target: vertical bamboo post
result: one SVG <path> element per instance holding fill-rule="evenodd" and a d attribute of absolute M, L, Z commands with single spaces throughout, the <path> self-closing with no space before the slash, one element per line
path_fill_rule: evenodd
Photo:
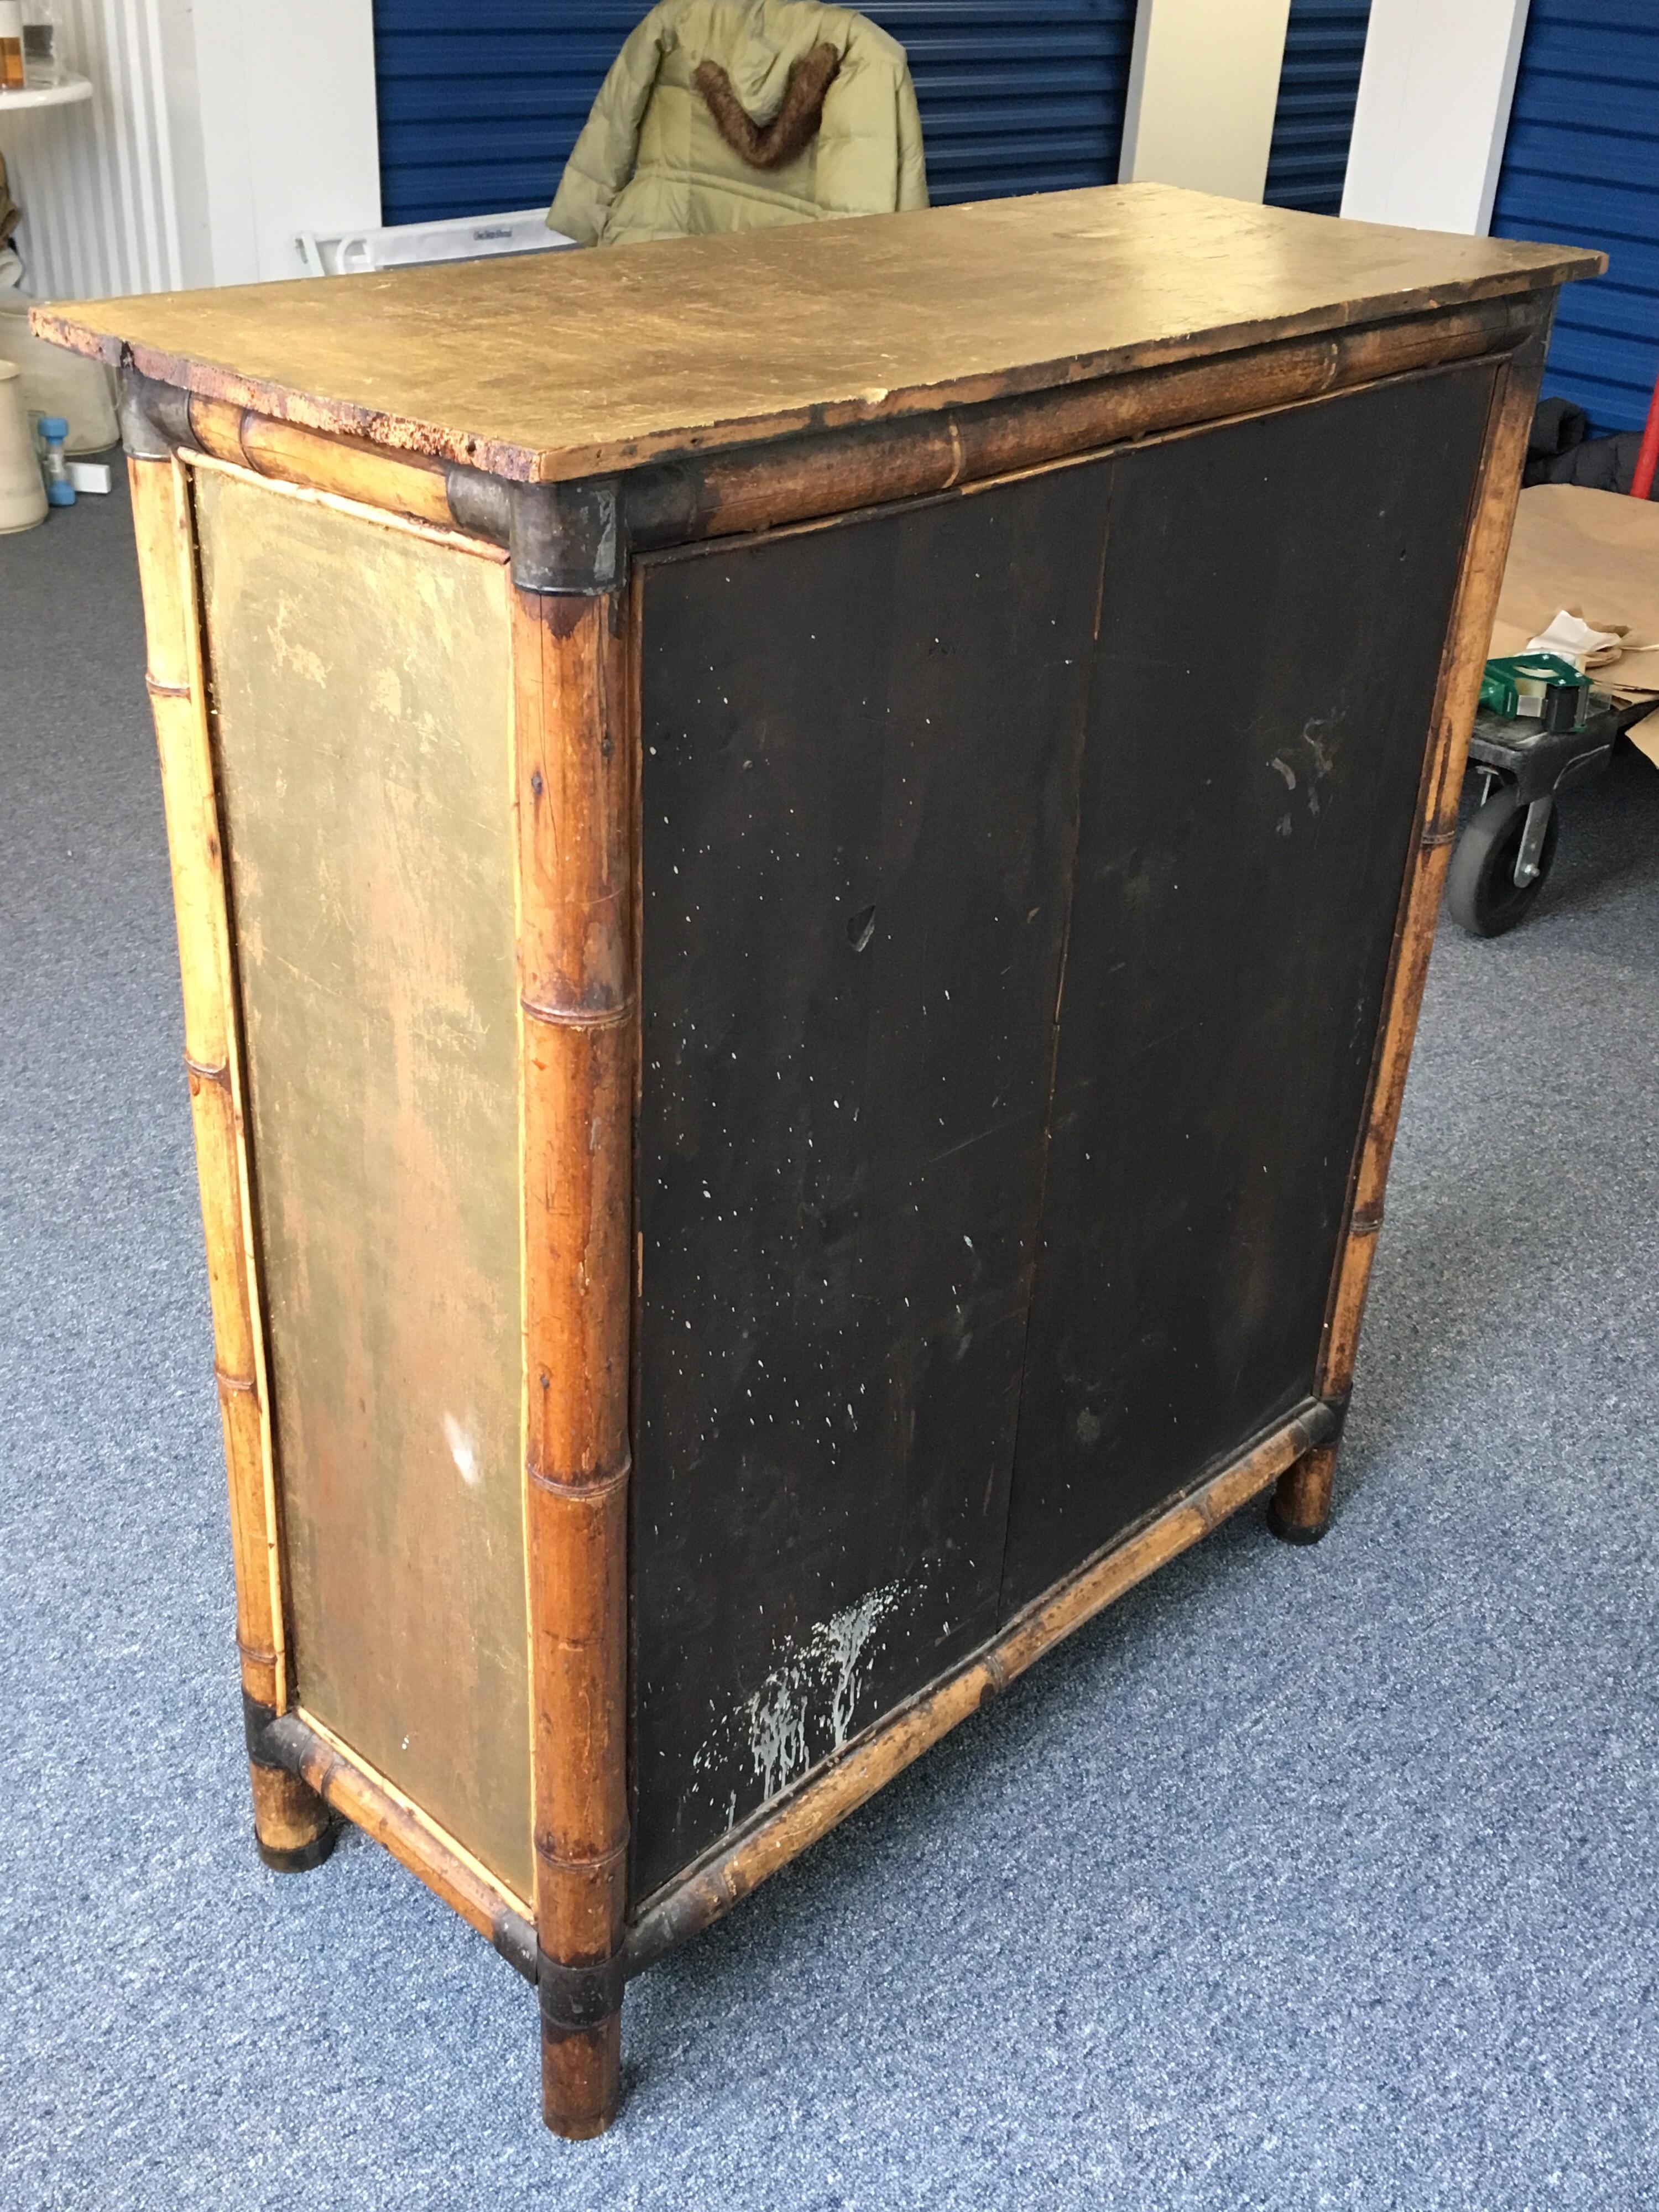
<path fill-rule="evenodd" d="M 228 1481 L 239 1642 L 257 1843 L 264 1860 L 278 1871 L 300 1871 L 327 1856 L 335 1832 L 326 1805 L 304 1782 L 262 1754 L 263 1729 L 289 1703 L 276 1502 L 263 1342 L 258 1311 L 228 905 L 214 782 L 189 491 L 183 467 L 158 440 L 156 452 L 130 452 L 129 469 L 148 640 L 148 681 L 158 744 L 180 959 L 186 1073 L 191 1097 L 215 1339 L 216 1378 Z"/>
<path fill-rule="evenodd" d="M 1468 749 L 1514 522 L 1528 436 L 1546 356 L 1554 295 L 1548 295 L 1537 326 L 1506 360 L 1495 390 L 1453 613 L 1439 676 L 1419 821 L 1403 895 L 1385 1016 L 1373 1072 L 1370 1102 L 1356 1162 L 1347 1232 L 1339 1257 L 1316 1387 L 1318 1396 L 1344 1410 L 1351 1390 L 1367 1290 L 1383 1212 L 1383 1198 L 1457 817 Z M 1328 1524 L 1337 1443 L 1319 1446 L 1279 1479 L 1269 1510 L 1269 1526 L 1286 1541 L 1316 1542 Z"/>
<path fill-rule="evenodd" d="M 544 2120 L 558 2134 L 577 2139 L 600 2134 L 615 2115 L 619 2093 L 622 1941 L 627 1899 L 626 1587 L 632 1115 L 635 1048 L 631 933 L 632 781 L 625 604 L 618 590 L 525 589 L 515 591 L 515 762 L 522 1065 L 526 1502 L 532 1674 L 535 1892 Z"/>

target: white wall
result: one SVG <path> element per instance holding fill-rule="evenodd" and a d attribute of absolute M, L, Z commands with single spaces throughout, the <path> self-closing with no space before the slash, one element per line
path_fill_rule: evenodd
<path fill-rule="evenodd" d="M 20 112 L 0 122 L 0 142 L 23 217 L 17 240 L 33 291 L 90 296 L 169 288 L 181 281 L 173 167 L 163 86 L 165 63 L 153 9 L 117 0 L 58 0 L 58 42 L 68 67 L 92 80 L 94 97 L 83 104 Z"/>
<path fill-rule="evenodd" d="M 1119 180 L 1158 180 L 1259 203 L 1264 191 L 1285 44 L 1290 0 L 1139 0 Z"/>
<path fill-rule="evenodd" d="M 1489 230 L 1528 10 L 1528 0 L 1373 0 L 1342 209 L 1344 216 L 1484 236 Z"/>
<path fill-rule="evenodd" d="M 200 166 L 185 197 L 185 220 L 198 226 L 211 270 L 196 280 L 226 284 L 303 275 L 294 240 L 295 232 L 376 226 L 381 219 L 371 0 L 281 0 L 281 5 L 253 5 L 240 0 L 166 0 L 193 18 L 197 111 L 200 118 Z"/>
<path fill-rule="evenodd" d="M 29 289 L 40 295 L 88 297 L 302 275 L 294 233 L 378 224 L 380 201 L 371 0 L 283 0 L 276 7 L 244 0 L 58 0 L 61 41 L 68 65 L 93 79 L 93 101 L 6 118 L 0 140 L 25 216 L 20 240 Z"/>

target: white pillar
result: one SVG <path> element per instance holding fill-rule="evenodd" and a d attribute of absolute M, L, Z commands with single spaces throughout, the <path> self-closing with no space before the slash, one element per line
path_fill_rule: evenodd
<path fill-rule="evenodd" d="M 173 156 L 164 84 L 166 64 L 154 0 L 57 0 L 58 51 L 68 70 L 91 80 L 93 97 L 82 104 L 0 115 L 0 143 L 23 216 L 18 239 L 27 289 L 37 296 L 97 296 L 168 289 L 182 282 Z"/>
<path fill-rule="evenodd" d="M 1139 0 L 1127 100 L 1119 181 L 1152 180 L 1191 187 L 1239 199 L 1260 202 L 1264 191 L 1284 51 L 1290 0 Z"/>
<path fill-rule="evenodd" d="M 25 216 L 20 235 L 27 289 L 42 297 L 95 297 L 304 275 L 294 234 L 374 226 L 380 220 L 379 154 L 371 0 L 282 0 L 282 6 L 253 6 L 249 0 L 58 0 L 61 43 L 68 66 L 92 79 L 94 97 L 84 105 L 0 116 L 0 140 Z"/>
<path fill-rule="evenodd" d="M 1490 227 L 1528 10 L 1528 0 L 1373 0 L 1342 207 L 1346 217 L 1484 236 Z"/>
<path fill-rule="evenodd" d="M 246 0 L 166 0 L 193 20 L 194 110 L 199 120 L 192 172 L 180 193 L 181 221 L 205 256 L 208 270 L 194 281 L 223 285 L 304 275 L 295 234 L 375 226 L 380 220 L 378 131 L 371 0 L 283 0 L 281 7 L 250 7 Z"/>

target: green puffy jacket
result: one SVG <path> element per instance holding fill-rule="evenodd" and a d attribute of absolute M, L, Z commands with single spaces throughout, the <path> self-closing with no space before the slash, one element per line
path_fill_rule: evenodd
<path fill-rule="evenodd" d="M 928 204 L 920 123 L 903 48 L 860 14 L 809 0 L 660 0 L 629 37 L 605 82 L 564 172 L 547 222 L 582 244 L 604 244 L 764 228 L 797 221 L 917 209 Z M 823 103 L 819 130 L 800 152 L 775 169 L 752 167 L 722 137 L 693 76 L 705 59 L 723 66 L 742 107 L 763 126 L 778 113 L 792 65 L 824 41 L 836 46 L 842 62 Z"/>

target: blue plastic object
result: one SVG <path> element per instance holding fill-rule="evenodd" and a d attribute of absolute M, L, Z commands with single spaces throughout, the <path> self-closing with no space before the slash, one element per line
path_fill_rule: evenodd
<path fill-rule="evenodd" d="M 46 450 L 44 459 L 46 497 L 50 506 L 61 507 L 75 504 L 76 495 L 69 476 L 63 447 L 70 431 L 66 419 L 51 416 L 40 417 L 39 432 Z"/>

